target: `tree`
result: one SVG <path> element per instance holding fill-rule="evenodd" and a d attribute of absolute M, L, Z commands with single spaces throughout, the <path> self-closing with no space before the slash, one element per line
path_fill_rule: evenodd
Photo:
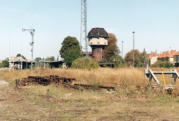
<path fill-rule="evenodd" d="M 36 57 L 35 60 L 35 62 L 39 62 L 43 59 L 40 57 Z"/>
<path fill-rule="evenodd" d="M 123 58 L 121 56 L 117 55 L 110 57 L 109 62 L 115 63 L 114 67 L 115 65 L 115 67 L 119 67 L 123 65 L 124 63 Z"/>
<path fill-rule="evenodd" d="M 111 33 L 109 33 L 108 36 L 109 36 L 108 41 L 108 45 L 105 47 L 104 52 L 104 57 L 106 61 L 109 61 L 112 56 L 118 56 L 118 55 L 120 51 L 118 48 L 117 43 L 117 39 L 115 35 Z"/>
<path fill-rule="evenodd" d="M 129 52 L 128 52 L 125 57 L 125 61 L 128 66 L 133 66 L 133 53 L 134 51 L 134 59 L 135 59 L 134 63 L 134 67 L 141 67 L 142 65 L 141 58 L 141 54 L 138 50 L 134 50 L 133 52 L 133 50 Z"/>
<path fill-rule="evenodd" d="M 8 59 L 3 60 L 0 64 L 0 68 L 2 68 L 9 67 L 9 63 Z"/>
<path fill-rule="evenodd" d="M 141 58 L 140 56 L 142 67 L 146 67 L 148 63 L 149 59 L 148 61 L 148 56 L 146 51 L 145 48 L 141 54 Z"/>
<path fill-rule="evenodd" d="M 53 56 L 49 56 L 51 57 L 48 57 L 44 60 L 49 61 L 55 61 L 55 57 Z"/>
<path fill-rule="evenodd" d="M 62 48 L 60 50 L 60 54 L 63 59 L 64 57 L 64 60 L 65 64 L 69 67 L 71 67 L 73 61 L 81 56 L 80 50 L 80 46 L 78 40 L 74 37 L 69 36 L 67 37 L 66 37 L 62 43 Z"/>
<path fill-rule="evenodd" d="M 170 68 L 175 66 L 171 63 L 166 61 L 159 61 L 161 60 L 158 61 L 151 66 L 154 67 L 159 67 Z"/>
<path fill-rule="evenodd" d="M 24 59 L 26 59 L 25 56 L 23 56 L 23 55 L 19 53 L 19 54 L 16 55 L 16 57 L 22 57 Z"/>

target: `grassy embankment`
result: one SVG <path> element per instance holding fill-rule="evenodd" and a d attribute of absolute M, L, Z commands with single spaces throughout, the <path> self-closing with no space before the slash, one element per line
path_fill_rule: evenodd
<path fill-rule="evenodd" d="M 30 74 L 29 70 L 21 71 L 7 72 L 9 71 L 0 71 L 0 76 L 4 79 L 8 81 L 13 88 L 15 88 L 15 84 L 14 80 L 19 78 L 23 78 L 32 75 L 44 76 L 51 75 L 59 75 L 59 76 L 76 78 L 78 81 L 77 83 L 93 84 L 98 82 L 102 85 L 109 86 L 115 86 L 118 91 L 111 93 L 103 91 L 79 91 L 70 89 L 66 89 L 60 86 L 58 87 L 55 85 L 44 86 L 36 85 L 24 87 L 18 90 L 17 90 L 20 101 L 22 97 L 22 101 L 15 102 L 18 104 L 16 105 L 11 105 L 5 108 L 3 114 L 4 114 L 2 119 L 12 120 L 13 119 L 26 119 L 35 120 L 39 119 L 48 120 L 59 120 L 84 121 L 103 120 L 107 121 L 118 120 L 158 120 L 171 119 L 176 120 L 179 118 L 176 111 L 179 111 L 179 98 L 163 94 L 159 92 L 151 91 L 146 91 L 147 81 L 144 75 L 144 69 L 131 69 L 127 68 L 119 69 L 109 69 L 88 70 L 62 69 L 44 69 L 36 69 L 34 73 Z M 18 109 L 18 105 L 22 105 L 22 110 Z M 26 106 L 28 101 L 29 103 L 30 107 Z M 23 111 L 24 115 L 16 115 L 22 113 Z"/>

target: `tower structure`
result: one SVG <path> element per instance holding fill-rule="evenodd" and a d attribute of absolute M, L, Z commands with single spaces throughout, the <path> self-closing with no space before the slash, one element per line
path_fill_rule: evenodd
<path fill-rule="evenodd" d="M 83 50 L 83 46 L 86 47 L 84 48 L 87 53 L 88 51 L 88 47 L 87 32 L 87 0 L 81 0 L 81 23 L 80 38 L 80 45 L 82 50 Z"/>
<path fill-rule="evenodd" d="M 108 34 L 104 28 L 94 28 L 89 32 L 88 36 L 89 40 L 89 46 L 91 46 L 92 50 L 92 56 L 96 61 L 101 62 L 104 60 L 104 49 L 108 44 Z"/>

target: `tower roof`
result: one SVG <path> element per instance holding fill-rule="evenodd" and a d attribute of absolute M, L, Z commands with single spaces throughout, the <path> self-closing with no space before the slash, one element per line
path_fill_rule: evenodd
<path fill-rule="evenodd" d="M 92 28 L 88 35 L 88 38 L 109 38 L 108 35 L 108 34 L 104 28 Z"/>

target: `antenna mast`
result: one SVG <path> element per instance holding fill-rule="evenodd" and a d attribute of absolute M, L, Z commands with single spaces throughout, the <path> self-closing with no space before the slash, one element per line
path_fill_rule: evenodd
<path fill-rule="evenodd" d="M 80 38 L 80 43 L 81 49 L 83 49 L 82 46 L 83 44 L 81 43 L 86 42 L 84 43 L 85 45 L 85 50 L 86 54 L 88 51 L 88 47 L 87 32 L 87 0 L 81 0 L 81 23 Z"/>

